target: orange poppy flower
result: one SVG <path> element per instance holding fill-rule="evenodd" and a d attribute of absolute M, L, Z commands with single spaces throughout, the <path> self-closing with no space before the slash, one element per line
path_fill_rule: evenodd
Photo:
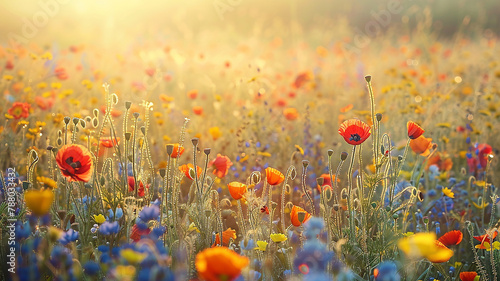
<path fill-rule="evenodd" d="M 410 141 L 410 147 L 414 152 L 423 156 L 427 156 L 430 154 L 430 150 L 432 147 L 432 138 L 426 138 L 422 135 L 417 138 Z"/>
<path fill-rule="evenodd" d="M 55 100 L 53 97 L 49 98 L 45 98 L 40 96 L 36 96 L 38 97 L 35 97 L 35 102 L 38 106 L 40 109 L 45 110 L 50 109 L 53 105 Z"/>
<path fill-rule="evenodd" d="M 242 269 L 246 267 L 249 263 L 249 258 L 241 256 L 235 252 L 225 247 L 216 247 L 214 248 L 208 248 L 200 252 L 196 255 L 195 264 L 199 277 L 204 280 L 211 281 L 217 281 L 224 280 L 231 281 L 236 279 L 241 273 Z"/>
<path fill-rule="evenodd" d="M 427 170 L 431 165 L 437 165 L 440 171 L 449 171 L 451 170 L 453 166 L 453 162 L 449 156 L 438 152 L 428 159 L 426 167 Z"/>
<path fill-rule="evenodd" d="M 457 230 L 453 230 L 446 233 L 437 240 L 446 246 L 457 245 L 461 242 L 463 238 L 463 234 L 461 231 Z"/>
<path fill-rule="evenodd" d="M 197 115 L 202 115 L 203 113 L 203 107 L 199 106 L 194 106 L 193 109 L 192 108 L 194 114 Z"/>
<path fill-rule="evenodd" d="M 121 116 L 122 112 L 118 110 L 113 108 L 111 112 L 111 116 L 113 117 L 117 117 Z M 105 114 L 106 114 L 106 109 L 107 109 L 106 105 L 102 105 L 104 106 L 100 106 L 102 107 L 100 108 L 102 113 Z"/>
<path fill-rule="evenodd" d="M 228 188 L 231 196 L 233 199 L 237 200 L 241 199 L 246 192 L 247 191 L 247 187 L 245 184 L 238 182 L 232 182 L 228 184 Z"/>
<path fill-rule="evenodd" d="M 100 141 L 100 146 L 103 147 L 108 148 L 112 148 L 113 146 L 117 146 L 120 140 L 120 139 L 118 136 L 117 138 L 111 137 L 101 137 L 99 143 Z"/>
<path fill-rule="evenodd" d="M 370 127 L 365 123 L 357 119 L 350 119 L 343 122 L 340 126 L 339 131 L 338 129 L 339 134 L 343 137 L 346 142 L 352 145 L 358 145 L 364 142 L 370 135 Z"/>
<path fill-rule="evenodd" d="M 341 114 L 342 113 L 345 113 L 349 111 L 353 108 L 353 104 L 348 104 L 348 105 L 340 109 Z"/>
<path fill-rule="evenodd" d="M 267 182 L 271 185 L 277 185 L 283 182 L 284 180 L 284 175 L 279 171 L 273 168 L 269 167 L 265 169 Z"/>
<path fill-rule="evenodd" d="M 64 80 L 68 79 L 68 75 L 65 68 L 63 67 L 57 67 L 56 69 L 55 67 L 54 73 L 60 80 Z"/>
<path fill-rule="evenodd" d="M 290 215 L 292 224 L 297 227 L 304 223 L 306 223 L 311 217 L 311 215 L 302 208 L 294 205 L 292 208 Z M 305 213 L 304 218 L 302 222 L 299 219 L 299 214 L 301 213 Z"/>
<path fill-rule="evenodd" d="M 31 107 L 31 105 L 27 103 L 15 102 L 14 102 L 11 108 L 8 109 L 8 113 L 14 117 L 16 119 L 24 118 L 28 118 L 29 116 L 29 111 Z"/>
<path fill-rule="evenodd" d="M 299 116 L 298 112 L 296 108 L 287 108 L 283 110 L 283 113 L 286 119 L 291 121 L 296 120 Z"/>
<path fill-rule="evenodd" d="M 179 168 L 179 170 L 185 174 L 186 176 L 187 177 L 192 180 L 194 179 L 190 174 L 190 170 L 193 169 L 194 171 L 194 165 L 190 163 L 189 164 L 181 165 Z M 201 167 L 197 166 L 197 177 L 199 178 L 201 175 L 203 171 Z"/>
<path fill-rule="evenodd" d="M 298 74 L 293 84 L 294 88 L 298 89 L 305 85 L 308 82 L 314 79 L 314 75 L 313 74 L 311 71 L 308 71 Z"/>
<path fill-rule="evenodd" d="M 217 154 L 217 155 L 216 159 L 211 161 L 209 164 L 211 167 L 212 165 L 216 168 L 213 170 L 213 174 L 217 176 L 218 178 L 222 178 L 228 174 L 229 169 L 233 164 L 227 156 L 222 156 L 221 154 Z"/>
<path fill-rule="evenodd" d="M 490 238 L 487 234 L 484 234 L 480 236 L 474 236 L 474 237 L 477 241 L 481 242 L 481 246 L 484 242 L 491 243 Z M 491 240 L 495 239 L 498 233 L 498 231 L 494 231 L 492 235 Z"/>
<path fill-rule="evenodd" d="M 198 97 L 198 92 L 195 88 L 194 90 L 190 90 L 187 94 L 187 96 L 191 99 L 196 99 L 197 95 Z"/>
<path fill-rule="evenodd" d="M 71 144 L 69 145 L 65 145 L 58 150 L 56 157 L 56 161 L 63 175 L 70 181 L 79 181 L 88 182 L 92 175 L 92 170 L 93 166 L 92 157 L 88 149 L 81 145 L 75 144 Z"/>
<path fill-rule="evenodd" d="M 25 192 L 24 197 L 25 202 L 27 207 L 30 209 L 33 214 L 38 216 L 42 216 L 46 214 L 50 211 L 51 206 L 54 199 L 54 194 L 51 190 L 45 189 L 47 190 L 29 190 Z"/>
<path fill-rule="evenodd" d="M 212 247 L 219 246 L 229 246 L 229 243 L 231 239 L 235 240 L 236 238 L 236 231 L 230 228 L 228 228 L 228 229 L 222 232 L 222 245 L 220 245 L 220 236 L 218 232 L 215 236 L 215 241 Z"/>
<path fill-rule="evenodd" d="M 181 147 L 178 142 L 174 144 L 170 144 L 173 145 L 173 150 L 171 155 L 169 155 L 173 158 L 178 158 L 182 155 L 184 151 L 184 147 Z"/>
<path fill-rule="evenodd" d="M 461 281 L 474 281 L 477 274 L 476 272 L 461 272 L 459 276 Z"/>
<path fill-rule="evenodd" d="M 419 125 L 412 121 L 408 121 L 407 124 L 408 137 L 411 139 L 415 139 L 419 137 L 425 132 Z"/>

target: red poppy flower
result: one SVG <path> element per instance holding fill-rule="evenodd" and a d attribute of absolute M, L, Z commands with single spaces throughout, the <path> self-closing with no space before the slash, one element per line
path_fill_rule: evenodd
<path fill-rule="evenodd" d="M 212 165 L 216 168 L 213 170 L 213 174 L 220 178 L 223 178 L 228 173 L 229 169 L 233 164 L 227 156 L 222 156 L 221 154 L 217 154 L 217 155 L 216 159 L 210 162 L 209 165 L 212 166 Z"/>
<path fill-rule="evenodd" d="M 194 172 L 194 168 L 193 164 L 189 163 L 190 164 L 181 165 L 179 168 L 179 170 L 185 174 L 186 176 L 187 177 L 192 180 L 195 179 L 190 175 L 190 171 L 192 168 Z M 197 166 L 197 177 L 199 178 L 201 175 L 203 171 L 201 167 Z"/>
<path fill-rule="evenodd" d="M 56 69 L 55 67 L 54 73 L 60 80 L 64 80 L 68 79 L 68 75 L 65 68 L 63 67 L 57 67 Z"/>
<path fill-rule="evenodd" d="M 260 210 L 262 214 L 263 213 L 269 214 L 270 212 L 269 213 L 269 208 L 267 206 L 263 206 Z"/>
<path fill-rule="evenodd" d="M 122 112 L 116 109 L 112 109 L 111 114 L 112 117 L 117 117 L 121 116 Z M 106 105 L 102 105 L 104 106 L 100 106 L 102 107 L 100 108 L 102 113 L 105 114 L 107 109 Z"/>
<path fill-rule="evenodd" d="M 237 200 L 241 199 L 246 192 L 247 191 L 247 187 L 245 184 L 238 182 L 232 182 L 228 184 L 228 188 L 231 196 L 233 199 Z"/>
<path fill-rule="evenodd" d="M 35 97 L 35 102 L 38 106 L 40 109 L 45 110 L 50 109 L 53 105 L 55 101 L 55 100 L 53 97 L 49 98 L 45 98 L 40 96 L 36 96 L 38 97 Z"/>
<path fill-rule="evenodd" d="M 187 94 L 187 96 L 191 99 L 196 99 L 198 95 L 198 92 L 195 88 L 194 90 L 190 90 Z"/>
<path fill-rule="evenodd" d="M 29 111 L 31 107 L 31 105 L 27 103 L 16 102 L 15 101 L 10 109 L 8 109 L 8 113 L 14 117 L 16 119 L 25 118 L 29 117 Z"/>
<path fill-rule="evenodd" d="M 135 189 L 135 181 L 133 176 L 128 176 L 128 178 L 129 192 L 133 192 Z M 139 180 L 139 187 L 137 195 L 140 197 L 144 197 L 145 195 L 145 190 L 144 185 L 141 180 L 140 182 Z M 146 185 L 146 188 L 149 189 L 149 185 Z"/>
<path fill-rule="evenodd" d="M 461 272 L 459 277 L 461 281 L 474 281 L 477 274 L 476 272 Z"/>
<path fill-rule="evenodd" d="M 237 236 L 236 235 L 236 231 L 230 228 L 228 228 L 228 229 L 222 232 L 222 241 L 223 245 L 221 246 L 229 246 L 229 243 L 231 239 L 235 240 Z M 213 245 L 211 246 L 214 247 L 220 245 L 220 236 L 218 232 L 215 236 L 215 241 Z"/>
<path fill-rule="evenodd" d="M 463 237 L 463 233 L 461 231 L 457 230 L 453 230 L 446 233 L 437 240 L 439 241 L 446 246 L 457 245 L 461 242 Z"/>
<path fill-rule="evenodd" d="M 311 71 L 308 71 L 298 74 L 293 84 L 293 88 L 294 87 L 297 89 L 301 88 L 303 86 L 308 82 L 314 79 L 314 76 L 312 72 Z"/>
<path fill-rule="evenodd" d="M 136 225 L 138 224 L 134 224 L 134 225 L 131 231 L 130 237 L 134 242 L 138 242 L 141 238 L 143 235 L 147 235 L 152 231 L 148 228 L 147 228 L 143 230 L 139 229 L 140 228 Z"/>
<path fill-rule="evenodd" d="M 477 148 L 478 154 L 479 164 L 480 164 L 482 168 L 486 168 L 487 162 L 487 156 L 492 153 L 492 148 L 490 145 L 486 144 L 479 144 Z"/>
<path fill-rule="evenodd" d="M 75 144 L 71 144 L 63 146 L 59 149 L 56 157 L 56 161 L 63 175 L 70 181 L 80 181 L 87 182 L 91 179 L 93 163 L 92 161 L 92 157 L 88 149 L 81 145 Z"/>
<path fill-rule="evenodd" d="M 408 137 L 411 139 L 415 139 L 419 137 L 425 132 L 419 125 L 412 121 L 408 121 L 407 124 Z"/>
<path fill-rule="evenodd" d="M 277 185 L 283 182 L 284 180 L 284 175 L 279 171 L 273 168 L 269 167 L 265 169 L 267 182 L 271 185 Z"/>
<path fill-rule="evenodd" d="M 283 110 L 283 113 L 286 119 L 291 121 L 296 120 L 299 116 L 298 112 L 296 108 L 287 108 Z"/>
<path fill-rule="evenodd" d="M 480 236 L 474 236 L 475 239 L 483 244 L 484 242 L 491 243 L 490 241 L 490 237 L 486 234 L 484 234 Z M 494 231 L 492 235 L 491 240 L 495 239 L 498 233 L 498 231 Z"/>
<path fill-rule="evenodd" d="M 101 137 L 99 143 L 100 141 L 100 146 L 107 148 L 112 148 L 113 146 L 117 146 L 120 140 L 120 138 L 108 137 Z"/>
<path fill-rule="evenodd" d="M 203 107 L 199 106 L 194 106 L 192 109 L 194 114 L 197 115 L 202 115 L 203 113 Z"/>
<path fill-rule="evenodd" d="M 297 227 L 304 223 L 306 223 L 311 217 L 311 215 L 302 208 L 294 205 L 292 208 L 290 215 L 292 224 Z M 302 221 L 302 223 L 299 219 L 299 214 L 301 214 L 304 213 L 304 217 Z"/>
<path fill-rule="evenodd" d="M 370 135 L 370 127 L 365 123 L 359 120 L 355 119 L 350 119 L 343 122 L 340 126 L 339 131 L 338 129 L 339 134 L 343 137 L 346 142 L 352 145 L 358 145 L 364 142 Z"/>
<path fill-rule="evenodd" d="M 173 150 L 171 156 L 172 158 L 176 158 L 180 157 L 183 153 L 184 151 L 184 147 L 182 147 L 177 143 L 171 145 L 173 145 Z"/>

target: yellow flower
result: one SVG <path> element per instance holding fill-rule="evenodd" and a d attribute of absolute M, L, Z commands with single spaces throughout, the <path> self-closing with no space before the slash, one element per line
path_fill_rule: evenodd
<path fill-rule="evenodd" d="M 100 224 L 104 223 L 106 219 L 105 218 L 102 214 L 98 214 L 100 215 L 94 215 L 93 218 L 96 223 Z"/>
<path fill-rule="evenodd" d="M 489 203 L 484 202 L 482 205 L 478 205 L 476 202 L 472 201 L 472 203 L 474 206 L 475 207 L 478 209 L 482 209 L 490 205 L 489 204 Z"/>
<path fill-rule="evenodd" d="M 257 241 L 256 244 L 257 242 L 257 247 L 253 248 L 261 251 L 266 251 L 266 250 L 268 243 L 269 242 L 263 241 Z"/>
<path fill-rule="evenodd" d="M 195 231 L 199 233 L 200 233 L 200 231 L 196 226 L 193 221 L 189 226 L 188 228 L 188 232 Z"/>
<path fill-rule="evenodd" d="M 13 78 L 13 76 L 11 75 L 5 75 L 4 74 L 3 79 L 7 81 L 11 81 Z"/>
<path fill-rule="evenodd" d="M 487 251 L 496 250 L 500 250 L 500 242 L 498 241 L 496 241 L 491 244 L 487 242 L 485 242 L 481 245 L 482 244 L 474 246 L 477 248 L 482 249 L 486 248 Z M 482 246 L 484 247 L 481 247 Z"/>
<path fill-rule="evenodd" d="M 279 233 L 281 234 L 271 234 L 270 237 L 273 242 L 277 243 L 282 242 L 287 240 L 287 237 L 283 234 Z"/>
<path fill-rule="evenodd" d="M 219 128 L 220 127 L 213 127 L 209 129 L 209 132 L 213 139 L 214 140 L 216 140 L 222 136 L 222 134 Z"/>
<path fill-rule="evenodd" d="M 38 177 L 36 178 L 38 182 L 48 186 L 54 189 L 57 188 L 57 183 L 53 180 L 49 178 L 45 177 Z"/>
<path fill-rule="evenodd" d="M 399 239 L 397 244 L 400 250 L 404 252 L 409 258 L 418 259 L 423 257 L 434 263 L 440 263 L 448 261 L 453 255 L 453 251 L 449 249 L 440 242 L 436 240 L 436 235 L 433 233 L 418 233 L 413 235 Z"/>
<path fill-rule="evenodd" d="M 259 152 L 261 151 L 257 152 L 257 154 L 265 157 L 271 157 L 272 155 L 268 152 Z"/>
<path fill-rule="evenodd" d="M 32 212 L 34 214 L 38 216 L 42 216 L 48 213 L 51 207 L 54 197 L 54 193 L 50 190 L 29 190 L 25 192 L 24 197 L 26 205 Z"/>
<path fill-rule="evenodd" d="M 452 189 L 446 188 L 445 188 L 442 190 L 444 195 L 450 198 L 454 198 L 454 193 L 450 190 Z"/>
<path fill-rule="evenodd" d="M 121 258 L 122 256 L 128 263 L 133 264 L 137 264 L 141 262 L 146 258 L 147 254 L 145 253 L 140 253 L 135 251 L 131 249 L 124 249 L 120 251 Z"/>
<path fill-rule="evenodd" d="M 130 265 L 127 266 L 123 265 L 119 265 L 115 267 L 117 280 L 121 280 L 125 281 L 132 280 L 135 276 L 136 270 L 134 266 Z"/>
<path fill-rule="evenodd" d="M 53 57 L 51 53 L 50 52 L 46 52 L 40 56 L 42 57 L 40 58 L 48 60 L 52 60 Z"/>
<path fill-rule="evenodd" d="M 40 89 L 43 89 L 47 87 L 47 83 L 45 82 L 41 82 L 37 84 L 36 87 Z"/>
<path fill-rule="evenodd" d="M 436 125 L 437 127 L 446 128 L 451 128 L 451 124 L 449 123 L 437 123 Z"/>
<path fill-rule="evenodd" d="M 299 145 L 295 145 L 295 147 L 300 154 L 303 155 L 304 155 L 304 151 Z"/>

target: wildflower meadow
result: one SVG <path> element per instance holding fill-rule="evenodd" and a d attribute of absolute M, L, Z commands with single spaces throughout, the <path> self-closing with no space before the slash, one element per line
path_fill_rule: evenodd
<path fill-rule="evenodd" d="M 499 4 L 494 1 L 469 2 L 389 0 L 341 2 L 337 1 L 190 1 L 180 2 L 21 0 L 18 4 L 2 1 L 0 51 L 0 244 L 1 280 L 124 280 L 205 280 L 210 281 L 257 280 L 478 281 L 500 280 L 500 197 L 499 190 L 500 79 Z"/>

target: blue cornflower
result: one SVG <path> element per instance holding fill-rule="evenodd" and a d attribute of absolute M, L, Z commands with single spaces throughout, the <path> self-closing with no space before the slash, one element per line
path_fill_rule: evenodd
<path fill-rule="evenodd" d="M 374 276 L 376 281 L 399 281 L 401 280 L 396 264 L 392 261 L 386 261 L 381 263 L 380 263 L 374 271 Z"/>
<path fill-rule="evenodd" d="M 68 243 L 76 241 L 79 237 L 79 233 L 76 231 L 72 229 L 67 230 L 69 231 L 63 233 L 59 239 L 58 241 L 63 245 L 67 245 Z"/>
<path fill-rule="evenodd" d="M 115 221 L 111 223 L 107 221 L 100 226 L 99 231 L 102 235 L 107 235 L 116 234 L 119 232 L 120 228 L 120 227 L 117 221 Z"/>
<path fill-rule="evenodd" d="M 100 271 L 100 267 L 99 264 L 93 261 L 88 261 L 83 265 L 84 273 L 90 276 L 95 276 Z"/>
<path fill-rule="evenodd" d="M 147 206 L 143 208 L 141 212 L 139 213 L 139 217 L 140 217 L 142 221 L 147 222 L 151 220 L 156 220 L 160 214 L 160 210 L 159 209 L 156 205 L 154 205 L 147 207 Z"/>

